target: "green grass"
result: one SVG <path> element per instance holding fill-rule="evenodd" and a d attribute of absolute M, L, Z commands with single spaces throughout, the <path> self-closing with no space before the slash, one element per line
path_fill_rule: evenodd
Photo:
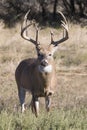
<path fill-rule="evenodd" d="M 87 108 L 79 108 L 78 111 L 76 108 L 69 110 L 57 109 L 53 110 L 49 113 L 47 113 L 43 111 L 41 111 L 41 113 L 37 119 L 33 114 L 32 114 L 30 110 L 27 110 L 27 112 L 23 114 L 22 115 L 19 111 L 19 113 L 11 113 L 6 111 L 2 111 L 0 115 L 0 130 L 86 130 L 87 128 Z"/>

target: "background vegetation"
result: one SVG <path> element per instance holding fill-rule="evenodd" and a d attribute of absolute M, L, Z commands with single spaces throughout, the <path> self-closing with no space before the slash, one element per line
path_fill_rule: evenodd
<path fill-rule="evenodd" d="M 87 25 L 86 21 L 84 20 L 87 19 L 87 0 L 1 0 L 0 3 L 0 18 L 4 20 L 4 22 L 10 26 L 11 26 L 15 25 L 13 24 L 20 20 L 25 13 L 26 12 L 30 9 L 31 11 L 30 19 L 34 18 L 35 19 L 39 22 L 44 22 L 42 23 L 46 22 L 45 23 L 50 21 L 51 25 L 52 23 L 52 22 L 56 21 L 57 17 L 57 10 L 61 10 L 71 21 L 81 22 Z"/>
<path fill-rule="evenodd" d="M 37 1 L 31 0 L 1 0 L 0 3 L 0 130 L 86 130 L 87 128 L 87 25 L 87 7 L 86 0 L 83 1 L 79 0 L 40 0 L 35 0 Z M 38 118 L 33 115 L 29 107 L 29 103 L 31 99 L 30 93 L 27 93 L 26 98 L 26 105 L 27 109 L 25 113 L 21 115 L 19 101 L 18 99 L 17 88 L 14 75 L 16 68 L 20 61 L 26 58 L 32 57 L 36 57 L 36 52 L 34 46 L 30 43 L 22 39 L 20 35 L 20 29 L 22 18 L 26 12 L 29 8 L 32 9 L 29 19 L 34 19 L 43 27 L 39 34 L 39 39 L 43 46 L 44 46 L 50 43 L 50 29 L 54 30 L 55 39 L 60 39 L 62 36 L 62 30 L 56 25 L 56 21 L 59 17 L 57 13 L 56 14 L 57 10 L 61 10 L 66 16 L 68 20 L 69 28 L 69 40 L 64 43 L 60 44 L 58 50 L 54 56 L 56 67 L 57 78 L 58 84 L 56 88 L 56 92 L 52 98 L 52 107 L 50 112 L 48 114 L 45 110 L 43 97 L 40 101 L 40 114 Z M 30 27 L 30 33 L 31 37 L 34 37 L 34 33 L 35 31 L 33 27 Z"/>

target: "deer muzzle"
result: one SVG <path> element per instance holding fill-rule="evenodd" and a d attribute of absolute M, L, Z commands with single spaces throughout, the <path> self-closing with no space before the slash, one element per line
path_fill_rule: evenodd
<path fill-rule="evenodd" d="M 41 66 L 45 66 L 44 67 L 48 66 L 48 61 L 45 59 L 44 58 L 41 62 Z"/>

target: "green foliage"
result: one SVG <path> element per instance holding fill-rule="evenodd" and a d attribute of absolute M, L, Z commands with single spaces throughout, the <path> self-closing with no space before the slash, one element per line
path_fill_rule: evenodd
<path fill-rule="evenodd" d="M 29 9 L 31 10 L 31 14 L 29 19 L 36 19 L 37 22 L 41 23 L 41 21 L 45 22 L 44 26 L 45 25 L 47 24 L 45 23 L 51 23 L 52 26 L 57 19 L 58 22 L 59 16 L 58 14 L 57 16 L 57 12 L 58 10 L 56 9 L 61 9 L 62 7 L 62 11 L 66 14 L 69 19 L 71 19 L 71 21 L 75 19 L 77 21 L 83 22 L 84 21 L 86 23 L 85 21 L 87 14 L 87 2 L 86 0 L 82 1 L 78 0 L 79 1 L 75 0 L 61 0 L 63 1 L 59 0 L 24 0 L 26 1 L 22 0 L 1 0 L 0 3 L 0 19 L 3 19 L 6 25 L 6 26 L 13 27 L 16 23 L 17 22 L 18 22 Z M 84 20 L 83 19 L 81 20 L 81 19 L 83 16 Z"/>
<path fill-rule="evenodd" d="M 49 113 L 44 113 L 46 112 L 41 111 L 41 113 L 37 119 L 35 116 L 30 112 L 32 111 L 27 111 L 27 112 L 23 114 L 21 113 L 11 113 L 6 111 L 2 111 L 0 115 L 0 130 L 86 130 L 87 128 L 87 109 L 85 108 L 80 108 L 77 110 L 78 109 L 66 110 L 68 111 L 64 110 L 54 110 Z"/>

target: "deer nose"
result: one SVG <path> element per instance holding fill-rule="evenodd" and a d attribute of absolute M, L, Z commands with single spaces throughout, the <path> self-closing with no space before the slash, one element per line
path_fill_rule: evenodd
<path fill-rule="evenodd" d="M 44 60 L 41 61 L 41 65 L 45 67 L 46 66 L 48 65 L 48 61 L 44 59 Z"/>

